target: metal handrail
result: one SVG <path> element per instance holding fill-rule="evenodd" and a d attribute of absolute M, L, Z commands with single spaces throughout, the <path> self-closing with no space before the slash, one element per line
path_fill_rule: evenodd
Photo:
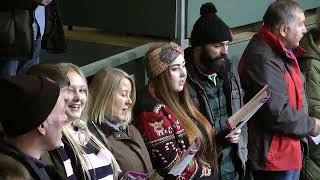
<path fill-rule="evenodd" d="M 84 66 L 80 67 L 80 68 L 85 75 L 87 77 L 91 76 L 95 74 L 101 69 L 109 67 L 116 67 L 123 64 L 130 62 L 130 61 L 144 57 L 146 52 L 150 48 L 153 43 L 148 43 L 143 45 L 123 52 L 94 62 Z"/>

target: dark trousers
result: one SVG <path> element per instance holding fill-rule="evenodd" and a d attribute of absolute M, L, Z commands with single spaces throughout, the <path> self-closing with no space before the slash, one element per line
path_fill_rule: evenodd
<path fill-rule="evenodd" d="M 41 48 L 41 39 L 39 36 L 34 42 L 34 51 L 32 59 L 28 60 L 23 60 L 15 59 L 4 61 L 0 61 L 0 76 L 5 76 L 10 75 L 10 76 L 22 74 L 26 72 L 29 68 L 36 64 L 39 64 L 39 59 Z"/>
<path fill-rule="evenodd" d="M 300 170 L 291 170 L 287 171 L 253 171 L 254 180 L 299 180 L 300 172 Z"/>

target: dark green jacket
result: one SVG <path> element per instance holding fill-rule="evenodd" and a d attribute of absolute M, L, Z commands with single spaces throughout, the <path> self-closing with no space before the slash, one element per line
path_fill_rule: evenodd
<path fill-rule="evenodd" d="M 300 66 L 301 70 L 305 76 L 306 80 L 306 93 L 309 106 L 308 111 L 309 109 L 309 115 L 318 118 L 320 118 L 320 49 L 316 47 L 316 46 L 310 33 L 309 33 L 304 36 L 300 43 L 301 45 L 306 51 L 301 57 L 300 55 Z"/>
<path fill-rule="evenodd" d="M 299 57 L 301 70 L 305 76 L 306 80 L 306 94 L 308 103 L 308 107 L 309 115 L 320 119 L 320 49 L 316 47 L 311 34 L 307 33 L 300 42 L 301 47 L 302 47 L 307 51 L 303 55 Z M 305 159 L 303 164 L 303 168 L 301 174 L 301 180 L 315 180 L 320 179 L 320 145 L 316 145 L 310 142 L 309 147 L 309 155 Z"/>

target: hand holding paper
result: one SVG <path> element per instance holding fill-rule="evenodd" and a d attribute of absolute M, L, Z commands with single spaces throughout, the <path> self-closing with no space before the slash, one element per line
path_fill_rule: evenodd
<path fill-rule="evenodd" d="M 234 144 L 238 143 L 239 141 L 240 136 L 241 132 L 241 129 L 238 129 L 236 133 L 234 135 L 227 137 L 225 137 L 228 142 Z"/>
<path fill-rule="evenodd" d="M 199 150 L 201 143 L 199 138 L 196 138 L 195 140 L 190 146 L 187 150 L 181 157 L 181 158 L 171 169 L 168 174 L 171 174 L 175 176 L 180 176 L 187 166 L 190 163 L 197 152 Z"/>
<path fill-rule="evenodd" d="M 237 131 L 243 127 L 247 122 L 259 109 L 270 97 L 270 92 L 268 88 L 268 85 L 265 85 L 255 96 L 238 111 L 234 114 L 228 119 L 228 124 L 232 130 L 226 137 L 227 138 L 232 136 L 237 133 Z"/>
<path fill-rule="evenodd" d="M 313 142 L 317 145 L 320 143 L 320 134 L 319 136 L 320 132 L 320 120 L 318 118 L 314 118 L 315 120 L 315 126 L 314 131 L 311 136 L 309 136 Z"/>

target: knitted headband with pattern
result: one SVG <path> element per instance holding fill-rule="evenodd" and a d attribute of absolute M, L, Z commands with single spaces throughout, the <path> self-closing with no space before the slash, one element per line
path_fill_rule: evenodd
<path fill-rule="evenodd" d="M 165 43 L 160 46 L 158 45 L 156 45 L 152 47 L 149 49 L 156 49 L 150 52 L 151 53 L 146 54 L 146 58 L 145 67 L 149 78 L 152 78 L 157 76 L 167 69 L 169 66 L 179 55 L 184 54 L 184 49 L 175 43 L 171 42 L 169 43 Z M 158 48 L 154 47 L 159 46 Z"/>

